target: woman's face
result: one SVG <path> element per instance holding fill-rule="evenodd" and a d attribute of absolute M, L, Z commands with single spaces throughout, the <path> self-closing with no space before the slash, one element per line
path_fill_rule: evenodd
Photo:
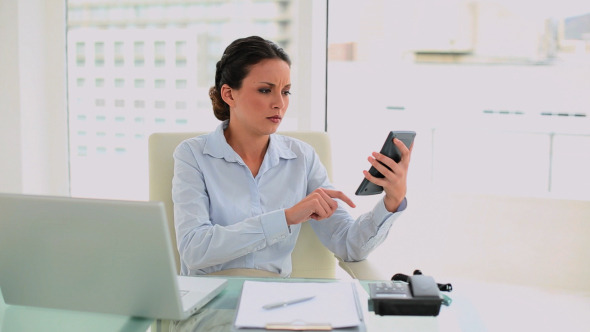
<path fill-rule="evenodd" d="M 233 89 L 226 85 L 222 86 L 222 96 L 230 108 L 230 128 L 241 130 L 257 135 L 268 135 L 276 132 L 288 107 L 291 84 L 290 79 L 290 67 L 285 61 L 278 59 L 266 59 L 252 66 L 248 74 L 243 80 L 240 89 Z"/>

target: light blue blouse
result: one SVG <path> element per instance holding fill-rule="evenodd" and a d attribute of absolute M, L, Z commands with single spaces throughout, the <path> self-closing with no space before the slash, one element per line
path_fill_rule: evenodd
<path fill-rule="evenodd" d="M 287 226 L 284 210 L 296 204 L 314 190 L 320 187 L 334 189 L 329 181 L 326 170 L 311 146 L 297 139 L 272 133 L 264 160 L 256 177 L 226 141 L 222 131 L 228 126 L 224 121 L 214 132 L 186 140 L 177 147 L 174 154 L 175 165 L 172 191 L 177 242 L 181 260 L 181 275 L 205 274 L 232 268 L 252 268 L 274 272 L 286 277 L 292 272 L 291 256 L 301 225 Z M 324 245 L 345 261 L 357 261 L 366 258 L 369 253 L 385 239 L 393 222 L 406 207 L 405 198 L 397 213 L 387 212 L 382 198 L 375 207 L 355 220 L 338 199 L 339 207 L 331 217 L 320 221 L 310 220 L 312 227 Z"/>

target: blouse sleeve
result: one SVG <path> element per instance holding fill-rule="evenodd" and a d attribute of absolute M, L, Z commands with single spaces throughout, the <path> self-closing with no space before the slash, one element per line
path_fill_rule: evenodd
<path fill-rule="evenodd" d="M 395 213 L 387 211 L 382 197 L 371 211 L 364 213 L 355 220 L 343 205 L 344 203 L 338 200 L 339 207 L 331 217 L 320 221 L 310 220 L 311 225 L 322 243 L 338 257 L 346 261 L 359 261 L 364 259 L 379 245 L 385 240 L 392 225 L 406 208 L 407 202 L 405 198 Z M 320 187 L 335 189 L 328 179 L 326 170 L 316 154 L 311 160 L 308 176 L 309 180 L 308 193 Z"/>

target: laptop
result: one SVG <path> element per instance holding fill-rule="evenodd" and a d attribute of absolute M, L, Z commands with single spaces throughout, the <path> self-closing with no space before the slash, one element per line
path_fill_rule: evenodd
<path fill-rule="evenodd" d="M 187 318 L 211 300 L 225 288 L 227 280 L 222 278 L 177 276 L 170 235 L 168 230 L 164 204 L 160 202 L 128 201 L 14 194 L 0 194 L 0 288 L 6 304 L 106 313 L 151 318 L 179 320 Z"/>

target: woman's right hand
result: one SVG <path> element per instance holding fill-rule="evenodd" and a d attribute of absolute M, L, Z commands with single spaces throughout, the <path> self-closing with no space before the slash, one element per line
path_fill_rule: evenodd
<path fill-rule="evenodd" d="M 294 206 L 285 210 L 285 214 L 288 225 L 295 225 L 306 221 L 310 219 L 321 220 L 328 218 L 336 211 L 338 204 L 334 199 L 339 199 L 354 208 L 356 206 L 342 191 L 333 190 L 322 188 L 318 188 L 311 193 Z"/>

